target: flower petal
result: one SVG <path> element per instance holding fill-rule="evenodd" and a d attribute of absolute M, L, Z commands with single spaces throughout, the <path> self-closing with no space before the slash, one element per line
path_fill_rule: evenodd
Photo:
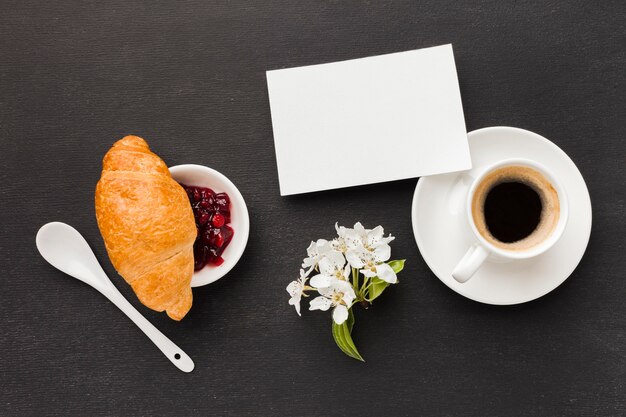
<path fill-rule="evenodd" d="M 343 294 L 342 301 L 348 306 L 350 306 L 353 302 L 356 297 L 356 296 L 353 291 L 351 294 L 350 292 L 347 292 Z"/>
<path fill-rule="evenodd" d="M 343 294 L 342 301 L 348 306 L 350 306 L 356 297 L 356 294 L 354 289 L 349 283 L 347 288 L 343 288 L 341 291 Z"/>
<path fill-rule="evenodd" d="M 387 264 L 376 265 L 376 272 L 378 277 L 382 280 L 389 283 L 394 284 L 397 282 L 397 276 L 396 274 L 391 267 Z"/>
<path fill-rule="evenodd" d="M 322 296 L 318 296 L 310 301 L 310 305 L 309 310 L 319 310 L 326 311 L 330 308 L 332 304 L 331 300 L 327 298 Z"/>
<path fill-rule="evenodd" d="M 361 269 L 360 271 L 365 277 L 370 278 L 376 276 L 376 272 L 375 272 L 368 268 L 369 269 Z"/>
<path fill-rule="evenodd" d="M 315 257 L 309 257 L 304 259 L 303 260 L 301 267 L 306 269 L 309 268 L 313 269 L 317 262 Z"/>
<path fill-rule="evenodd" d="M 368 232 L 366 237 L 367 241 L 367 245 L 371 247 L 377 245 L 381 240 L 383 238 L 384 230 L 381 226 L 377 226 L 377 227 Z"/>
<path fill-rule="evenodd" d="M 301 282 L 297 281 L 292 281 L 286 288 L 286 290 L 292 297 L 297 294 L 302 292 L 302 286 Z"/>
<path fill-rule="evenodd" d="M 335 270 L 335 266 L 332 260 L 326 257 L 324 257 L 320 260 L 319 265 L 319 270 L 321 274 L 330 276 L 334 274 Z"/>
<path fill-rule="evenodd" d="M 300 271 L 300 281 L 304 284 L 308 278 L 308 277 L 313 270 L 314 268 L 312 265 L 308 270 L 304 271 L 302 268 Z"/>
<path fill-rule="evenodd" d="M 365 264 L 362 259 L 360 254 L 359 251 L 355 250 L 350 250 L 346 253 L 346 257 L 350 265 L 355 268 L 361 268 L 366 265 Z"/>
<path fill-rule="evenodd" d="M 381 239 L 380 243 L 384 243 L 388 244 L 389 243 L 395 239 L 395 237 L 391 235 L 387 236 L 389 237 L 383 238 Z"/>
<path fill-rule="evenodd" d="M 348 263 L 347 263 L 344 269 L 342 274 L 345 279 L 348 280 L 350 279 L 351 269 L 351 265 Z"/>
<path fill-rule="evenodd" d="M 373 256 L 374 256 L 374 260 L 377 262 L 384 262 L 390 259 L 391 255 L 391 249 L 389 245 L 387 244 L 381 244 L 375 248 Z"/>
<path fill-rule="evenodd" d="M 334 308 L 333 313 L 333 319 L 337 324 L 341 324 L 345 322 L 347 320 L 348 316 L 348 310 L 346 306 L 342 305 L 338 305 Z"/>
<path fill-rule="evenodd" d="M 317 255 L 317 247 L 316 242 L 312 241 L 311 242 L 307 249 L 307 254 L 309 257 L 313 257 Z"/>
<path fill-rule="evenodd" d="M 328 252 L 332 249 L 328 240 L 324 239 L 317 239 L 316 243 L 318 254 L 322 255 Z"/>
<path fill-rule="evenodd" d="M 323 288 L 328 287 L 331 283 L 332 278 L 329 276 L 321 274 L 320 274 L 313 276 L 310 280 L 309 284 L 313 287 L 318 288 Z"/>
<path fill-rule="evenodd" d="M 333 289 L 337 291 L 338 292 L 352 292 L 354 291 L 352 286 L 349 282 L 340 280 L 334 280 L 332 284 Z"/>
<path fill-rule="evenodd" d="M 300 304 L 301 298 L 298 294 L 298 296 L 293 297 L 289 300 L 289 304 L 294 306 L 296 311 L 299 316 L 301 316 L 300 307 L 301 307 Z"/>
<path fill-rule="evenodd" d="M 321 295 L 331 299 L 334 294 L 335 290 L 335 284 L 338 280 L 334 278 L 331 278 L 331 280 L 330 284 L 326 287 L 321 287 L 317 289 L 320 294 Z"/>
<path fill-rule="evenodd" d="M 343 253 L 335 250 L 333 250 L 326 253 L 326 259 L 329 259 L 336 268 L 341 268 L 345 265 L 346 261 L 345 257 L 344 257 Z"/>

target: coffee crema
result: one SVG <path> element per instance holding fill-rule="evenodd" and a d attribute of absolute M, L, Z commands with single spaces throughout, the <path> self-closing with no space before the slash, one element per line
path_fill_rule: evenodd
<path fill-rule="evenodd" d="M 540 172 L 532 168 L 524 166 L 507 166 L 496 169 L 485 176 L 475 189 L 471 205 L 472 217 L 477 230 L 487 241 L 495 246 L 506 250 L 519 251 L 527 250 L 540 244 L 550 236 L 557 226 L 560 215 L 560 205 L 557 192 L 548 179 Z"/>

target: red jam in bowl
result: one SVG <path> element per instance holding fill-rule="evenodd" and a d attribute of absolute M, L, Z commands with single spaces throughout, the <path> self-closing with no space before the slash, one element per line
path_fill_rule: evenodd
<path fill-rule="evenodd" d="M 198 232 L 194 246 L 194 266 L 195 270 L 199 270 L 209 263 L 218 266 L 224 262 L 222 254 L 232 239 L 234 232 L 232 228 L 228 225 L 230 222 L 230 197 L 225 193 L 216 193 L 212 190 L 208 188 L 192 186 L 181 184 L 188 196 L 192 207 Z"/>

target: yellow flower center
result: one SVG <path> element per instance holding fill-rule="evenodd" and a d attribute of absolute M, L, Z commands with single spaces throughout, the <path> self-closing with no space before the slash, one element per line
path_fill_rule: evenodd
<path fill-rule="evenodd" d="M 343 301 L 342 301 L 344 294 L 345 293 L 340 292 L 336 292 L 332 295 L 331 300 L 334 305 L 337 305 L 342 304 Z"/>

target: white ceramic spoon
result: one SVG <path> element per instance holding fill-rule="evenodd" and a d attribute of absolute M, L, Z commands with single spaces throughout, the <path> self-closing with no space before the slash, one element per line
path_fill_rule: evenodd
<path fill-rule="evenodd" d="M 130 304 L 116 288 L 102 269 L 89 245 L 78 231 L 65 223 L 57 222 L 52 222 L 41 227 L 36 236 L 36 245 L 43 258 L 56 268 L 75 278 L 91 286 L 100 292 L 127 315 L 165 355 L 174 365 L 184 372 L 191 372 L 194 368 L 194 363 L 189 356 L 148 321 Z"/>

